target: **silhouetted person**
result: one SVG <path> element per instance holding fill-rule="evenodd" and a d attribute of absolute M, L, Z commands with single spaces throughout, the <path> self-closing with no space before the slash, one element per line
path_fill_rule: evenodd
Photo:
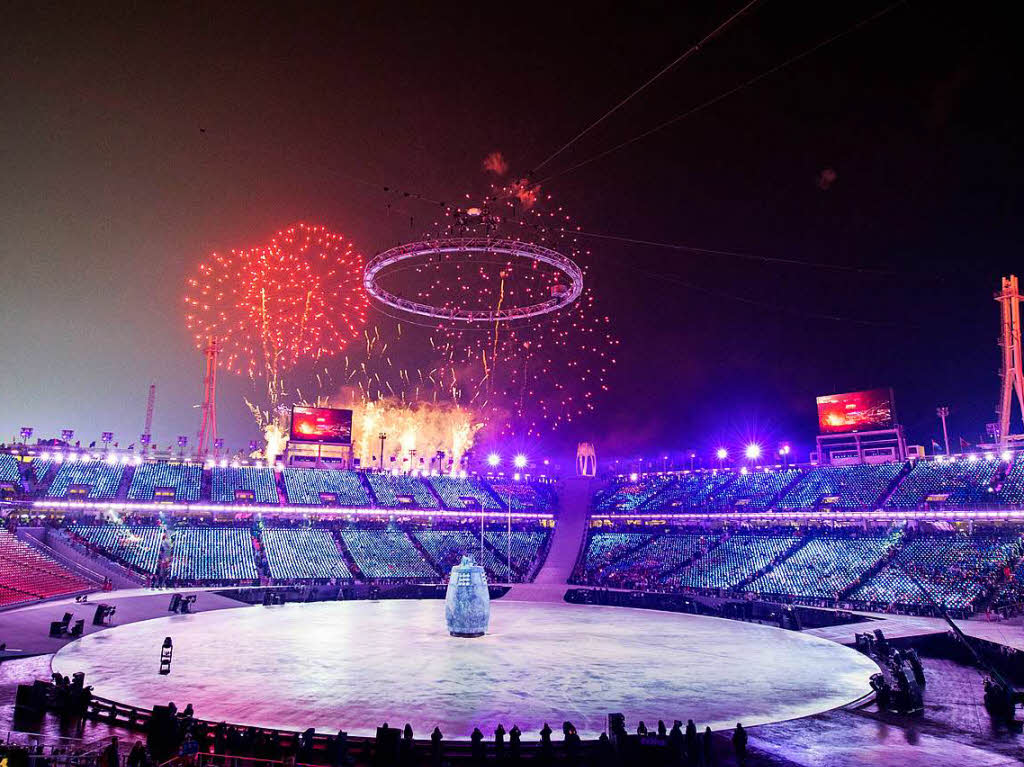
<path fill-rule="evenodd" d="M 691 767 L 696 767 L 698 760 L 698 749 L 699 749 L 697 732 L 695 724 L 691 718 L 687 723 L 685 733 L 685 740 L 686 762 Z"/>
<path fill-rule="evenodd" d="M 541 740 L 540 759 L 541 765 L 546 765 L 550 764 L 552 760 L 553 750 L 551 739 L 552 730 L 546 721 L 540 733 Z"/>
<path fill-rule="evenodd" d="M 637 732 L 637 735 L 642 737 L 647 735 L 648 731 L 644 722 L 641 720 L 638 724 L 636 732 Z"/>
<path fill-rule="evenodd" d="M 505 750 L 505 742 L 504 740 L 506 732 L 502 724 L 499 723 L 494 732 L 495 744 L 495 758 L 497 762 L 503 762 Z"/>
<path fill-rule="evenodd" d="M 581 740 L 574 725 L 571 722 L 565 721 L 562 727 L 567 760 L 568 764 L 573 765 L 578 764 L 581 750 Z"/>
<path fill-rule="evenodd" d="M 483 735 L 479 728 L 475 727 L 471 735 L 471 754 L 473 764 L 478 766 L 483 764 L 485 756 L 485 748 L 483 742 Z"/>
<path fill-rule="evenodd" d="M 732 737 L 732 741 L 738 764 L 744 764 L 746 759 L 748 737 L 746 732 L 740 723 L 738 723 Z"/>
<path fill-rule="evenodd" d="M 705 767 L 713 767 L 715 760 L 714 755 L 712 733 L 711 727 L 707 726 L 703 734 L 702 741 L 702 752 Z"/>
<path fill-rule="evenodd" d="M 520 759 L 521 747 L 520 740 L 521 736 L 521 732 L 517 725 L 513 725 L 513 726 L 509 733 L 509 753 L 510 759 L 513 763 L 517 763 Z"/>
<path fill-rule="evenodd" d="M 410 724 L 406 723 L 404 729 L 399 751 L 399 758 L 400 764 L 404 767 L 410 767 L 413 763 L 413 731 Z"/>
<path fill-rule="evenodd" d="M 441 764 L 441 745 L 443 736 L 439 728 L 436 725 L 430 737 L 431 741 L 431 750 L 432 764 L 437 767 Z"/>
<path fill-rule="evenodd" d="M 669 750 L 671 755 L 671 764 L 679 764 L 683 759 L 685 747 L 685 741 L 682 729 L 682 724 L 680 720 L 675 720 L 668 737 Z"/>
<path fill-rule="evenodd" d="M 140 740 L 137 740 L 133 746 L 127 758 L 127 767 L 144 767 L 147 759 L 145 748 Z"/>
<path fill-rule="evenodd" d="M 612 767 L 615 763 L 615 753 L 607 733 L 602 732 L 598 739 L 598 743 L 596 751 L 596 757 L 594 764 L 598 767 Z"/>
<path fill-rule="evenodd" d="M 113 736 L 111 741 L 103 750 L 99 761 L 100 767 L 120 767 L 119 754 L 119 740 L 117 736 Z"/>
<path fill-rule="evenodd" d="M 658 724 L 658 729 L 657 727 L 658 736 L 663 739 L 667 737 L 667 729 L 664 721 L 659 719 Z"/>

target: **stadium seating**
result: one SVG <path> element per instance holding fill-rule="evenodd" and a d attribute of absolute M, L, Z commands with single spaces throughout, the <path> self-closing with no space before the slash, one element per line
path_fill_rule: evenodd
<path fill-rule="evenodd" d="M 95 500 L 110 500 L 115 498 L 118 492 L 124 471 L 124 466 L 94 460 L 79 462 L 63 462 L 47 492 L 49 498 L 66 498 L 70 487 L 77 485 L 85 485 L 90 487 L 86 497 Z"/>
<path fill-rule="evenodd" d="M 352 574 L 340 553 L 335 539 L 327 529 L 304 528 L 264 528 L 261 535 L 264 551 L 271 576 L 278 580 L 351 578 Z"/>
<path fill-rule="evenodd" d="M 410 497 L 414 500 L 411 507 L 421 509 L 438 509 L 440 504 L 437 498 L 422 479 L 406 475 L 393 475 L 385 473 L 368 472 L 364 475 L 368 482 L 379 506 L 387 508 L 400 508 L 407 505 L 399 501 L 399 497 Z"/>
<path fill-rule="evenodd" d="M 799 536 L 787 534 L 770 535 L 745 533 L 731 536 L 712 549 L 708 553 L 677 573 L 666 577 L 663 581 L 666 585 L 713 590 L 733 588 L 754 575 L 798 544 L 800 540 Z"/>
<path fill-rule="evenodd" d="M 926 503 L 939 504 L 945 508 L 969 507 L 993 502 L 991 484 L 1000 465 L 999 461 L 980 458 L 976 460 L 962 458 L 955 460 L 919 460 L 901 481 L 884 506 L 890 508 L 915 509 Z"/>
<path fill-rule="evenodd" d="M 651 540 L 653 536 L 647 533 L 602 532 L 592 532 L 588 541 L 584 556 L 577 570 L 577 581 L 584 583 L 600 583 L 606 568 L 629 551 L 645 544 Z"/>
<path fill-rule="evenodd" d="M 210 470 L 211 480 L 210 489 L 212 503 L 236 503 L 236 491 L 251 491 L 253 495 L 253 502 L 259 504 L 278 504 L 280 501 L 273 470 L 265 467 L 216 467 Z"/>
<path fill-rule="evenodd" d="M 1015 569 L 1005 568 L 1010 573 L 999 586 L 997 593 L 993 601 L 996 607 L 1001 607 L 1012 605 L 1021 606 L 1024 602 L 1024 557 L 1018 563 Z"/>
<path fill-rule="evenodd" d="M 34 458 L 32 461 L 32 466 L 34 475 L 37 482 L 42 482 L 49 473 L 54 463 L 53 459 L 46 459 Z"/>
<path fill-rule="evenodd" d="M 690 560 L 699 552 L 704 552 L 717 539 L 713 534 L 692 533 L 672 533 L 656 537 L 648 543 L 628 553 L 605 567 L 603 584 L 612 587 L 645 588 L 659 588 L 662 576 L 678 568 Z"/>
<path fill-rule="evenodd" d="M 508 571 L 505 560 L 497 557 L 487 545 L 483 547 L 481 563 L 481 549 L 479 535 L 466 530 L 419 530 L 411 533 L 430 556 L 443 577 L 447 577 L 454 565 L 459 563 L 463 555 L 470 555 L 477 564 L 482 564 L 490 580 L 506 580 Z"/>
<path fill-rule="evenodd" d="M 353 471 L 326 469 L 301 469 L 285 468 L 284 473 L 285 487 L 289 503 L 297 505 L 324 505 L 321 494 L 330 494 L 336 496 L 336 505 L 352 507 L 370 507 L 370 499 L 367 491 L 361 482 L 359 474 Z"/>
<path fill-rule="evenodd" d="M 511 542 L 513 577 L 518 579 L 517 574 L 523 576 L 529 575 L 529 571 L 540 555 L 548 536 L 548 531 L 527 531 L 513 530 Z M 499 559 L 504 563 L 507 558 L 505 554 L 508 542 L 506 532 L 485 532 L 485 538 L 495 550 Z"/>
<path fill-rule="evenodd" d="M 455 510 L 462 510 L 468 508 L 467 503 L 462 498 L 471 498 L 478 502 L 481 508 L 488 510 L 498 510 L 503 509 L 497 499 L 477 477 L 458 477 L 447 475 L 428 476 L 427 480 L 440 498 L 445 508 Z"/>
<path fill-rule="evenodd" d="M 675 480 L 671 475 L 645 475 L 634 481 L 620 481 L 607 490 L 599 494 L 595 500 L 594 507 L 596 511 L 607 512 L 629 512 L 638 510 L 644 503 L 653 498 Z"/>
<path fill-rule="evenodd" d="M 503 508 L 510 508 L 514 511 L 542 512 L 550 509 L 552 505 L 552 494 L 546 486 L 533 484 L 529 482 L 498 478 L 488 480 L 491 489 L 498 497 Z"/>
<path fill-rule="evenodd" d="M 1024 453 L 1018 453 L 1006 472 L 1001 482 L 997 481 L 998 489 L 990 497 L 989 502 L 1005 505 L 1020 507 L 1024 506 Z"/>
<path fill-rule="evenodd" d="M 155 526 L 131 526 L 123 524 L 98 524 L 92 525 L 75 523 L 67 527 L 68 533 L 99 549 L 107 556 L 129 567 L 144 573 L 153 574 L 157 572 L 163 540 L 164 532 L 163 528 Z"/>
<path fill-rule="evenodd" d="M 94 588 L 91 584 L 45 556 L 33 547 L 19 540 L 7 530 L 0 528 L 0 605 L 7 605 L 80 592 Z"/>
<path fill-rule="evenodd" d="M 364 577 L 368 579 L 421 579 L 436 580 L 438 575 L 422 556 L 404 531 L 395 529 L 379 530 L 348 529 L 341 532 L 342 540 Z"/>
<path fill-rule="evenodd" d="M 722 485 L 711 497 L 708 503 L 712 509 L 735 509 L 743 511 L 763 511 L 771 507 L 775 501 L 802 473 L 798 470 L 789 470 L 761 470 L 736 473 L 734 481 Z"/>
<path fill-rule="evenodd" d="M 980 532 L 974 535 L 959 534 L 922 536 L 909 541 L 892 560 L 848 596 L 855 602 L 902 606 L 925 605 L 930 603 L 909 573 L 916 577 L 934 600 L 947 608 L 958 609 L 969 607 L 982 592 L 991 577 L 1014 556 L 1019 556 L 1021 549 L 1020 531 Z"/>
<path fill-rule="evenodd" d="M 156 488 L 174 488 L 174 501 L 185 502 L 194 502 L 199 500 L 202 486 L 202 465 L 195 463 L 179 463 L 156 462 L 152 463 L 144 463 L 136 467 L 127 494 L 128 500 L 139 501 L 153 500 Z"/>
<path fill-rule="evenodd" d="M 709 498 L 720 488 L 733 479 L 731 473 L 715 471 L 686 472 L 676 476 L 672 482 L 664 486 L 661 491 L 641 503 L 639 511 L 687 511 L 705 507 Z"/>
<path fill-rule="evenodd" d="M 0 481 L 20 484 L 20 479 L 19 464 L 13 455 L 6 454 L 0 454 Z"/>
<path fill-rule="evenodd" d="M 259 575 L 255 560 L 251 533 L 248 528 L 225 527 L 198 527 L 186 526 L 175 529 L 173 533 L 173 555 L 171 561 L 170 574 L 172 578 L 185 581 L 248 581 L 258 579 Z"/>
<path fill-rule="evenodd" d="M 786 510 L 813 510 L 823 505 L 832 508 L 847 510 L 870 510 L 878 507 L 886 493 L 906 465 L 905 463 L 887 463 L 876 465 L 832 466 L 819 466 L 807 471 L 777 504 L 776 508 Z"/>
<path fill-rule="evenodd" d="M 837 599 L 898 543 L 903 533 L 897 530 L 885 535 L 858 537 L 833 537 L 825 535 L 808 539 L 804 545 L 773 568 L 747 586 L 746 590 L 768 596 L 791 596 L 800 598 Z"/>

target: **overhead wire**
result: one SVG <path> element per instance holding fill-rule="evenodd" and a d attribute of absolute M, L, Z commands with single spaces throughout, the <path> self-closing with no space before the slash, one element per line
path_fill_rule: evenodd
<path fill-rule="evenodd" d="M 659 79 L 694 54 L 733 24 L 737 20 L 761 1 L 751 0 L 696 43 L 692 45 L 675 59 L 663 68 L 564 144 L 533 168 L 529 175 L 530 177 L 582 138 Z"/>
<path fill-rule="evenodd" d="M 579 162 L 534 181 L 538 185 L 567 174 L 601 159 L 698 113 L 796 63 L 825 47 L 855 32 L 881 18 L 910 0 L 895 0 L 897 1 L 863 19 L 850 27 L 825 39 L 796 55 L 791 57 L 763 72 L 647 130 Z"/>

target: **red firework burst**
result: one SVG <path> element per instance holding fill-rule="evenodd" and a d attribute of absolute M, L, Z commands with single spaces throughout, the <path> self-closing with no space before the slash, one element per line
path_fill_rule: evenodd
<path fill-rule="evenodd" d="M 277 233 L 268 244 L 224 254 L 215 253 L 198 268 L 198 275 L 188 280 L 186 325 L 193 333 L 197 348 L 202 348 L 211 337 L 222 344 L 221 364 L 227 369 L 276 382 L 279 375 L 304 360 L 312 361 L 336 354 L 355 338 L 366 321 L 367 298 L 361 284 L 363 257 L 345 238 L 322 227 L 299 223 Z"/>

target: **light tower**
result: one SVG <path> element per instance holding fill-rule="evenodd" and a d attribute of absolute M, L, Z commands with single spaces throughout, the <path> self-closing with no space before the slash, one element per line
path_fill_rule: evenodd
<path fill-rule="evenodd" d="M 1020 324 L 1020 298 L 1017 276 L 1002 277 L 1001 291 L 993 296 L 1000 305 L 1001 321 L 1000 345 L 1002 349 L 1001 392 L 997 408 L 998 432 L 997 440 L 1004 445 L 1012 439 L 1021 439 L 1023 435 L 1012 435 L 1010 426 L 1012 401 L 1014 393 L 1024 420 L 1024 374 L 1021 367 L 1022 363 L 1021 331 Z"/>
<path fill-rule="evenodd" d="M 153 416 L 155 405 L 155 384 L 151 384 L 148 393 L 145 417 L 144 428 L 140 438 L 140 442 L 142 446 L 142 452 L 145 457 L 148 447 L 151 441 L 151 431 Z"/>
<path fill-rule="evenodd" d="M 943 431 L 945 450 L 946 456 L 950 455 L 949 441 L 948 437 L 947 422 L 946 420 L 950 414 L 950 410 L 948 406 L 939 406 L 936 411 L 937 416 L 941 419 Z"/>
<path fill-rule="evenodd" d="M 216 380 L 217 358 L 219 351 L 219 343 L 211 336 L 204 350 L 204 354 L 206 361 L 203 402 L 201 407 L 202 415 L 201 425 L 198 436 L 197 457 L 204 458 L 217 440 L 216 413 L 215 399 L 216 395 Z"/>

